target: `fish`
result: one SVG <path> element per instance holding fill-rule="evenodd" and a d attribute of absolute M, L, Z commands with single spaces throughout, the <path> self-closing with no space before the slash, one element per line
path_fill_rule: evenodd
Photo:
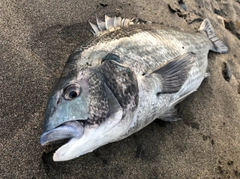
<path fill-rule="evenodd" d="M 67 161 L 88 153 L 104 145 L 121 140 L 140 130 L 152 122 L 156 119 L 160 119 L 164 121 L 178 121 L 180 118 L 176 111 L 175 106 L 191 94 L 197 90 L 204 79 L 210 75 L 207 71 L 208 65 L 208 53 L 211 51 L 222 54 L 228 52 L 228 47 L 215 34 L 213 27 L 208 19 L 204 19 L 200 26 L 199 30 L 195 32 L 183 30 L 177 27 L 166 26 L 137 19 L 132 19 L 117 17 L 111 17 L 105 16 L 105 22 L 96 17 L 96 25 L 90 22 L 92 29 L 93 36 L 84 44 L 71 53 L 60 77 L 49 97 L 44 118 L 43 132 L 40 138 L 40 142 L 43 147 L 58 141 L 66 140 L 64 144 L 56 150 L 53 156 L 53 161 Z"/>

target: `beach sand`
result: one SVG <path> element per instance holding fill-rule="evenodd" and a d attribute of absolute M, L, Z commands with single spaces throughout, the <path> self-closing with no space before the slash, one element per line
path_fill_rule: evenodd
<path fill-rule="evenodd" d="M 113 178 L 117 179 L 170 178 L 240 178 L 240 2 L 236 0 L 222 1 L 201 0 L 185 1 L 185 6 L 177 1 L 164 0 L 160 1 L 152 0 L 148 2 L 141 0 L 129 1 L 125 0 L 117 1 L 106 0 L 100 1 L 93 0 L 88 2 L 75 0 L 63 1 L 13 1 L 1 0 L 0 5 L 0 82 L 1 89 L 0 96 L 0 178 L 79 178 L 100 179 Z M 178 111 L 183 120 L 171 123 L 167 123 L 157 120 L 137 133 L 121 141 L 106 145 L 92 152 L 70 161 L 57 163 L 52 161 L 52 156 L 57 146 L 43 147 L 39 143 L 45 108 L 49 94 L 60 74 L 70 53 L 78 46 L 85 43 L 91 35 L 88 20 L 95 23 L 95 14 L 102 18 L 106 15 L 111 16 L 119 16 L 131 18 L 137 18 L 165 25 L 176 26 L 186 30 L 196 31 L 204 18 L 209 18 L 219 38 L 223 40 L 229 47 L 229 52 L 225 54 L 209 53 L 209 72 L 211 76 L 204 80 L 199 89 L 178 106 Z"/>

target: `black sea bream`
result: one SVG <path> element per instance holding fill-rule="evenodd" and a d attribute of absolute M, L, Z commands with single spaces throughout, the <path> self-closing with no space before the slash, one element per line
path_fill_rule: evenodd
<path fill-rule="evenodd" d="M 42 136 L 40 140 L 42 145 L 63 139 L 69 139 L 69 141 L 61 147 L 54 154 L 53 161 L 63 161 L 72 159 L 92 151 L 100 146 L 123 139 L 143 128 L 157 118 L 168 121 L 175 121 L 179 119 L 174 110 L 174 106 L 180 102 L 193 92 L 197 90 L 204 78 L 208 76 L 206 72 L 208 64 L 208 54 L 209 50 L 220 53 L 226 53 L 228 49 L 224 43 L 216 37 L 213 29 L 208 19 L 203 20 L 198 32 L 189 33 L 176 28 L 169 27 L 148 23 L 144 24 L 140 21 L 117 17 L 111 18 L 106 15 L 104 23 L 97 18 L 97 25 L 90 23 L 93 29 L 94 37 L 85 45 L 80 47 L 71 54 L 67 63 L 59 80 L 51 94 L 47 106 Z"/>

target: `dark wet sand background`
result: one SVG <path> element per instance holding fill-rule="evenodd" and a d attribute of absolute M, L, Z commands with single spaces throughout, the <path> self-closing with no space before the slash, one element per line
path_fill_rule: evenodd
<path fill-rule="evenodd" d="M 13 1 L 1 0 L 0 5 L 0 107 L 0 178 L 152 178 L 240 178 L 240 62 L 240 3 L 236 0 L 222 0 L 218 1 L 202 0 L 186 1 L 187 13 L 174 1 L 166 0 L 160 1 L 152 0 L 147 3 L 143 0 L 129 1 L 80 1 L 76 0 L 62 1 Z M 53 148 L 45 148 L 40 146 L 39 141 L 43 119 L 44 110 L 50 91 L 61 72 L 68 56 L 74 48 L 85 42 L 91 34 L 88 30 L 87 20 L 94 22 L 95 14 L 102 18 L 106 15 L 113 16 L 133 17 L 167 25 L 177 26 L 184 29 L 195 31 L 200 25 L 200 19 L 209 18 L 213 25 L 218 36 L 230 46 L 230 53 L 222 55 L 210 52 L 209 57 L 209 71 L 212 75 L 203 82 L 199 90 L 179 105 L 179 113 L 183 116 L 183 120 L 171 124 L 157 121 L 127 139 L 101 147 L 93 152 L 71 161 L 56 163 L 52 161 Z M 230 81 L 226 81 L 221 73 L 225 69 L 225 77 L 231 76 Z M 171 1 L 172 10 L 179 8 L 179 12 L 170 11 L 168 5 Z"/>

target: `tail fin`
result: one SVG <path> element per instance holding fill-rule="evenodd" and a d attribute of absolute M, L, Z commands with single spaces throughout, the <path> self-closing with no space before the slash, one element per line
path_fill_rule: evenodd
<path fill-rule="evenodd" d="M 228 47 L 216 36 L 213 28 L 209 20 L 208 19 L 204 19 L 204 20 L 201 25 L 199 29 L 201 31 L 205 31 L 209 39 L 212 43 L 212 45 L 210 49 L 211 50 L 215 52 L 222 53 L 226 53 L 228 51 Z"/>

